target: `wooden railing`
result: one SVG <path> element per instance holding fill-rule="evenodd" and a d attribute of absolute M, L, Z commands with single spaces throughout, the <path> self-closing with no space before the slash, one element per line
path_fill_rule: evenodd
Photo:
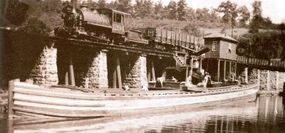
<path fill-rule="evenodd" d="M 260 59 L 248 57 L 242 56 L 238 56 L 237 58 L 237 62 L 241 64 L 245 64 L 257 67 L 265 67 L 269 69 L 275 68 L 284 69 L 285 71 L 285 61 L 282 61 L 278 59 L 279 60 L 275 59 Z"/>

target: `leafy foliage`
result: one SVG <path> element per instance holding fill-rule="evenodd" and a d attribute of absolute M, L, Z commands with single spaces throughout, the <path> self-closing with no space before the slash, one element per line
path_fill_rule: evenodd
<path fill-rule="evenodd" d="M 151 0 L 136 0 L 136 4 L 134 6 L 134 11 L 133 13 L 135 17 L 137 17 L 142 18 L 151 16 L 152 13 L 153 15 L 153 2 L 152 4 Z"/>
<path fill-rule="evenodd" d="M 170 19 L 175 19 L 176 21 L 177 17 L 177 3 L 174 1 L 170 1 L 170 2 L 166 8 L 168 11 L 168 16 L 166 16 Z"/>
<path fill-rule="evenodd" d="M 236 26 L 236 18 L 238 17 L 237 4 L 233 3 L 229 1 L 225 1 L 227 2 L 222 2 L 218 7 L 216 10 L 221 13 L 223 13 L 222 19 L 224 23 L 230 23 L 232 27 Z"/>
<path fill-rule="evenodd" d="M 19 1 L 20 0 L 10 0 L 9 2 L 8 0 L 8 5 L 7 10 L 5 15 L 8 20 L 11 24 L 17 25 L 21 25 L 25 20 L 27 17 L 27 12 L 29 8 L 29 6 L 28 5 L 24 3 Z"/>
<path fill-rule="evenodd" d="M 187 6 L 186 1 L 184 0 L 179 0 L 177 5 L 178 5 L 177 9 L 178 19 L 179 20 L 181 21 L 186 20 L 186 10 L 185 10 Z"/>
<path fill-rule="evenodd" d="M 250 18 L 250 13 L 247 7 L 245 6 L 241 6 L 243 7 L 238 8 L 238 12 L 240 17 L 239 20 L 239 24 L 242 26 L 246 26 L 246 25 Z"/>
<path fill-rule="evenodd" d="M 283 58 L 284 60 L 285 44 L 284 33 L 282 36 L 282 33 L 274 31 L 267 31 L 269 32 L 264 32 L 256 33 L 252 34 L 252 33 L 247 34 L 240 38 L 239 39 L 240 45 L 248 50 L 247 53 L 248 56 L 253 57 L 265 59 L 278 58 Z"/>

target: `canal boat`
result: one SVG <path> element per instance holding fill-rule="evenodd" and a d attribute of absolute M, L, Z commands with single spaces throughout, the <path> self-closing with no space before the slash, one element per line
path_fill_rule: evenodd
<path fill-rule="evenodd" d="M 253 100 L 256 98 L 256 94 L 258 90 L 258 84 L 239 85 L 219 87 L 215 87 L 215 89 L 206 89 L 203 91 L 195 92 L 197 91 L 192 92 L 180 90 L 160 90 L 132 92 L 128 91 L 116 92 L 112 92 L 107 90 L 97 91 L 92 91 L 80 88 L 59 86 L 47 87 L 35 85 L 22 82 L 10 82 L 9 114 L 13 116 L 38 116 L 73 118 L 95 117 L 106 116 L 120 116 L 150 113 L 154 113 L 163 112 L 184 110 L 202 106 L 206 106 L 230 102 L 237 100 Z"/>

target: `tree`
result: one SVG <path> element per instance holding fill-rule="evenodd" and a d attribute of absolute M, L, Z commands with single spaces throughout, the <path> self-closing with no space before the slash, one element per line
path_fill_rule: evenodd
<path fill-rule="evenodd" d="M 7 8 L 6 14 L 5 15 L 7 19 L 11 24 L 16 25 L 20 25 L 25 21 L 27 16 L 28 16 L 27 12 L 29 8 L 29 6 L 28 5 L 24 3 L 19 1 L 20 0 L 11 0 L 6 3 L 8 3 Z"/>
<path fill-rule="evenodd" d="M 230 23 L 232 28 L 232 37 L 233 35 L 233 29 L 235 25 L 236 27 L 236 18 L 238 17 L 237 4 L 233 3 L 228 0 L 229 1 L 223 2 L 221 3 L 216 10 L 221 13 L 223 13 L 223 14 L 222 18 L 223 22 L 228 23 Z"/>
<path fill-rule="evenodd" d="M 171 0 L 168 5 L 167 7 L 168 13 L 168 18 L 171 19 L 177 19 L 177 3 L 175 1 Z"/>
<path fill-rule="evenodd" d="M 240 25 L 242 26 L 246 26 L 246 25 L 250 18 L 250 13 L 247 7 L 245 6 L 243 6 L 239 8 L 238 11 L 240 17 L 239 22 Z"/>
<path fill-rule="evenodd" d="M 209 10 L 210 9 L 205 8 L 201 8 L 203 9 L 199 8 L 197 9 L 196 10 L 196 19 L 202 21 L 206 22 L 207 21 L 208 21 L 210 17 Z"/>
<path fill-rule="evenodd" d="M 186 19 L 189 21 L 194 21 L 196 18 L 196 14 L 194 9 L 190 7 L 187 7 L 186 10 Z"/>
<path fill-rule="evenodd" d="M 107 6 L 106 0 L 98 0 L 97 5 L 99 8 L 103 8 Z"/>
<path fill-rule="evenodd" d="M 261 9 L 262 4 L 261 1 L 255 0 L 257 1 L 254 1 L 252 5 L 253 7 L 253 16 L 262 16 L 262 7 Z"/>
<path fill-rule="evenodd" d="M 165 17 L 165 11 L 161 1 L 157 3 L 154 5 L 154 16 L 159 19 L 161 19 Z"/>
<path fill-rule="evenodd" d="M 116 0 L 115 2 L 111 3 L 110 3 L 113 7 L 114 8 L 121 11 L 131 13 L 132 11 L 131 12 L 132 9 L 131 0 Z"/>
<path fill-rule="evenodd" d="M 153 11 L 153 2 L 152 4 L 151 0 L 136 0 L 136 2 L 133 8 L 134 8 L 134 13 L 133 11 L 134 16 L 143 18 L 144 17 L 152 15 Z"/>
<path fill-rule="evenodd" d="M 183 30 L 188 33 L 197 37 L 200 36 L 201 36 L 201 30 L 200 32 L 199 27 L 196 27 L 198 26 L 192 23 L 190 23 L 184 27 Z"/>
<path fill-rule="evenodd" d="M 178 20 L 182 21 L 185 20 L 186 20 L 186 9 L 187 5 L 185 0 L 179 0 L 177 4 L 177 10 Z"/>
<path fill-rule="evenodd" d="M 262 14 L 261 1 L 254 1 L 253 5 L 252 3 L 253 9 L 253 17 L 251 23 L 250 22 L 250 27 L 249 32 L 252 33 L 257 33 L 261 26 L 262 20 L 263 22 Z"/>

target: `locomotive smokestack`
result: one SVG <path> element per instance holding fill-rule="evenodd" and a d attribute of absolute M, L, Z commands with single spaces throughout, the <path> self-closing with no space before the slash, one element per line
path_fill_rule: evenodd
<path fill-rule="evenodd" d="M 71 1 L 73 8 L 73 13 L 76 13 L 77 4 L 77 0 L 71 0 Z"/>

